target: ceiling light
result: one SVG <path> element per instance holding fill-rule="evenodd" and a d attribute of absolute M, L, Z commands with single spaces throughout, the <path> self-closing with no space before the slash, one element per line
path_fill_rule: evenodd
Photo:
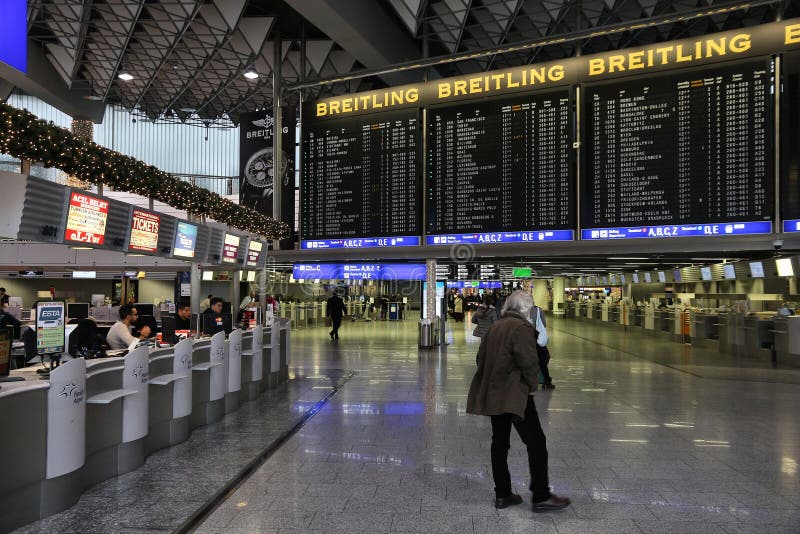
<path fill-rule="evenodd" d="M 612 260 L 644 260 L 651 259 L 648 257 L 609 257 L 605 259 Z"/>
<path fill-rule="evenodd" d="M 260 75 L 252 68 L 250 68 L 243 73 L 244 77 L 251 80 L 257 79 Z"/>
<path fill-rule="evenodd" d="M 124 81 L 130 81 L 134 79 L 133 75 L 125 71 L 123 71 L 118 74 L 118 78 Z"/>

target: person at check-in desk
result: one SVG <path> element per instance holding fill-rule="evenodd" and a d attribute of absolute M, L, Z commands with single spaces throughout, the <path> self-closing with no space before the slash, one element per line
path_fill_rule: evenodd
<path fill-rule="evenodd" d="M 148 338 L 151 333 L 149 326 L 143 326 L 141 329 L 139 339 L 131 334 L 131 326 L 137 322 L 138 316 L 136 308 L 130 305 L 125 305 L 120 307 L 119 312 L 120 319 L 111 327 L 106 337 L 106 343 L 111 350 L 125 349 L 138 339 L 142 340 Z"/>
<path fill-rule="evenodd" d="M 202 322 L 201 328 L 203 329 L 203 334 L 207 335 L 211 335 L 215 332 L 207 332 L 204 330 L 213 324 L 222 325 L 222 299 L 218 297 L 214 297 L 210 300 L 208 308 L 201 314 Z M 213 320 L 208 319 L 208 317 L 213 317 Z"/>
<path fill-rule="evenodd" d="M 178 307 L 175 317 L 175 330 L 190 330 L 191 309 L 189 303 L 180 303 Z"/>

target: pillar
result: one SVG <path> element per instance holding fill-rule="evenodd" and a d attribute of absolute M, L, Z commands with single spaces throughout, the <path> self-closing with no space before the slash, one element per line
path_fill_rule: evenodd
<path fill-rule="evenodd" d="M 559 276 L 553 278 L 552 286 L 553 300 L 553 312 L 554 316 L 559 316 L 563 317 L 565 313 L 565 296 L 566 278 Z"/>
<path fill-rule="evenodd" d="M 422 304 L 425 308 L 427 318 L 432 319 L 436 316 L 437 310 L 436 285 L 436 275 L 437 263 L 435 259 L 430 259 L 426 261 L 426 281 L 427 285 L 425 295 L 423 296 L 424 300 Z"/>
<path fill-rule="evenodd" d="M 230 289 L 231 311 L 233 318 L 231 319 L 235 322 L 241 300 L 241 278 L 243 271 L 233 271 L 232 281 L 232 285 Z"/>
<path fill-rule="evenodd" d="M 201 292 L 201 271 L 197 262 L 192 262 L 190 274 L 191 288 L 190 301 L 191 313 L 200 314 L 199 305 L 203 298 Z"/>

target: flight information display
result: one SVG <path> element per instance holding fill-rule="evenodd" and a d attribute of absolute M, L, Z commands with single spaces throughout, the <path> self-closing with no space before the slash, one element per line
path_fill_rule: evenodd
<path fill-rule="evenodd" d="M 427 244 L 446 244 L 460 242 L 495 242 L 573 239 L 573 167 L 571 153 L 572 112 L 569 90 L 565 89 L 429 109 L 427 122 L 428 144 Z"/>
<path fill-rule="evenodd" d="M 419 160 L 418 109 L 412 109 L 343 118 L 307 124 L 305 131 L 303 173 L 301 182 L 302 198 L 302 240 L 323 240 L 313 248 L 328 248 L 325 241 L 346 239 L 364 246 L 402 246 L 407 242 L 373 240 L 353 241 L 354 238 L 377 238 L 421 235 L 421 166 Z"/>
<path fill-rule="evenodd" d="M 766 233 L 771 231 L 773 178 L 772 135 L 773 125 L 771 99 L 772 71 L 766 59 L 706 69 L 633 79 L 588 87 L 585 94 L 585 144 L 586 162 L 583 185 L 582 239 L 604 239 L 620 237 L 666 237 L 696 235 Z"/>

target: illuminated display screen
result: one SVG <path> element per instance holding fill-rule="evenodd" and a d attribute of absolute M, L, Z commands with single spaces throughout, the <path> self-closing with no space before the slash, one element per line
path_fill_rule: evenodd
<path fill-rule="evenodd" d="M 222 260 L 225 263 L 236 263 L 238 258 L 240 242 L 240 237 L 238 236 L 226 233 L 224 238 L 224 242 Z"/>
<path fill-rule="evenodd" d="M 794 270 L 791 258 L 780 258 L 775 260 L 777 272 L 780 277 L 789 277 L 794 276 Z"/>
<path fill-rule="evenodd" d="M 153 252 L 157 251 L 160 225 L 160 216 L 156 214 L 144 211 L 134 208 L 132 217 L 129 251 Z"/>
<path fill-rule="evenodd" d="M 701 277 L 703 281 L 711 281 L 712 279 L 712 275 L 711 268 L 709 267 L 701 267 Z"/>
<path fill-rule="evenodd" d="M 421 165 L 418 147 L 418 109 L 410 109 L 312 122 L 304 125 L 304 155 L 301 184 L 302 236 L 304 240 L 318 240 L 324 245 L 313 248 L 334 248 L 323 244 L 330 240 L 354 240 L 358 238 L 370 238 L 421 235 Z M 382 246 L 376 242 L 370 246 Z"/>
<path fill-rule="evenodd" d="M 94 245 L 104 245 L 105 235 L 109 204 L 108 201 L 79 192 L 71 192 L 64 238 L 67 242 L 83 243 Z"/>
<path fill-rule="evenodd" d="M 246 266 L 251 267 L 255 267 L 258 265 L 263 248 L 263 243 L 259 241 L 254 240 L 250 240 L 248 247 L 248 251 L 246 261 Z"/>
<path fill-rule="evenodd" d="M 470 233 L 501 232 L 503 242 L 573 239 L 573 215 L 572 211 L 573 175 L 571 133 L 572 117 L 569 89 L 432 108 L 428 113 L 428 163 L 427 218 L 428 244 L 446 244 L 468 242 L 494 242 L 476 237 Z M 527 235 L 527 231 L 543 230 L 542 234 Z M 544 230 L 567 230 L 563 232 L 548 233 Z"/>
<path fill-rule="evenodd" d="M 771 64 L 763 59 L 736 64 L 654 76 L 634 77 L 628 80 L 589 86 L 586 92 L 585 139 L 586 155 L 583 189 L 583 239 L 637 238 L 771 233 L 773 158 L 772 141 Z"/>
<path fill-rule="evenodd" d="M 736 277 L 735 268 L 734 264 L 730 263 L 727 263 L 723 265 L 723 271 L 725 280 L 726 279 L 735 279 Z"/>
<path fill-rule="evenodd" d="M 762 262 L 750 262 L 749 265 L 752 278 L 764 278 L 764 271 Z"/>
<path fill-rule="evenodd" d="M 190 224 L 185 222 L 179 221 L 177 225 L 175 240 L 173 248 L 173 255 L 178 257 L 189 258 L 194 258 L 197 238 L 198 228 L 196 225 Z"/>
<path fill-rule="evenodd" d="M 293 266 L 293 278 L 298 279 L 351 280 L 425 280 L 426 270 L 425 264 L 300 264 Z"/>
<path fill-rule="evenodd" d="M 0 4 L 2 8 L 2 16 L 0 16 L 0 60 L 20 71 L 27 72 L 27 30 L 28 26 L 27 15 L 27 0 L 3 0 Z"/>
<path fill-rule="evenodd" d="M 657 274 L 659 283 L 660 282 L 665 284 L 666 280 L 665 272 L 661 271 L 660 270 Z"/>

